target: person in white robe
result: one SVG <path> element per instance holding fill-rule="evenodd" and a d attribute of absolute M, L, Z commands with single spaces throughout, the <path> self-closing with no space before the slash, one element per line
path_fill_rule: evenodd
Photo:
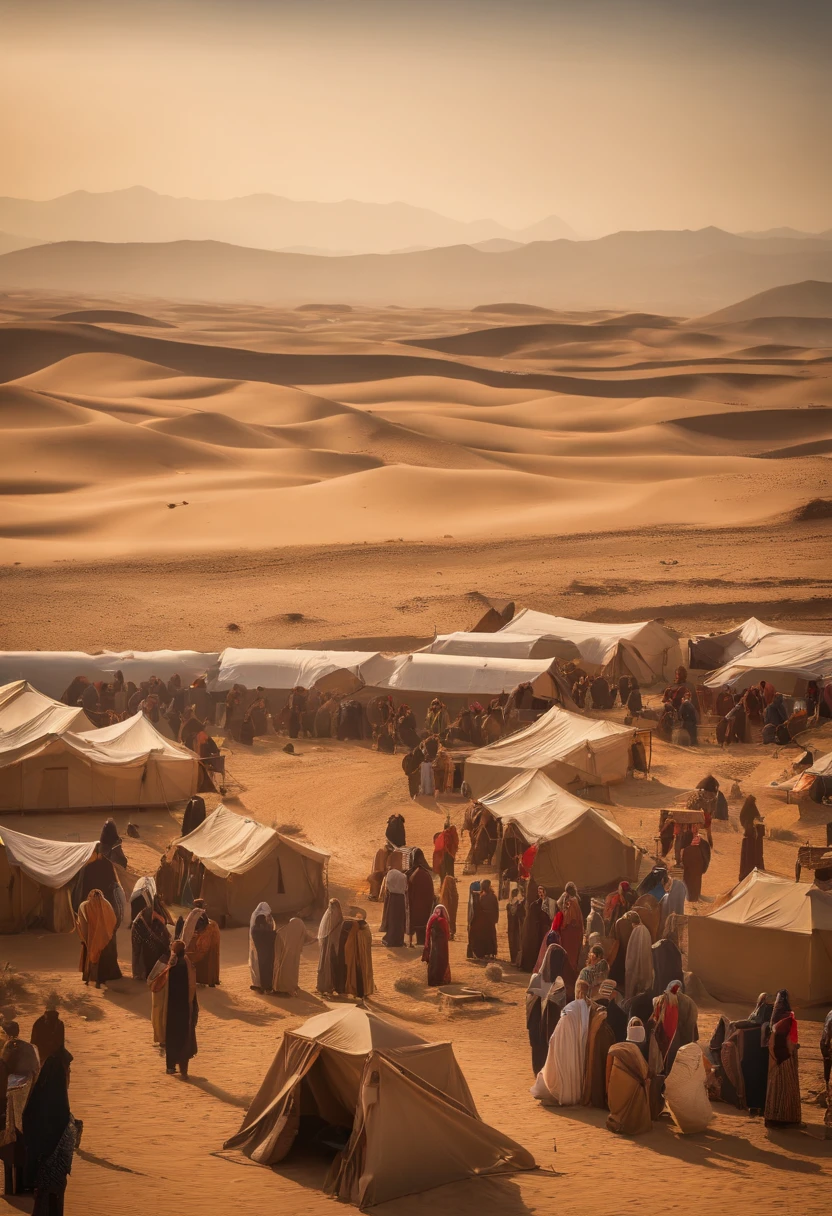
<path fill-rule="evenodd" d="M 587 1040 L 590 1016 L 589 985 L 579 980 L 575 987 L 575 999 L 564 1007 L 550 1040 L 546 1061 L 529 1092 L 544 1104 L 565 1106 L 581 1104 L 582 1099 L 586 1065 Z"/>
<path fill-rule="evenodd" d="M 274 961 L 273 991 L 277 994 L 293 996 L 299 991 L 299 970 L 302 950 L 307 938 L 306 928 L 302 920 L 296 917 L 290 920 L 288 924 L 279 926 L 276 931 Z"/>
<path fill-rule="evenodd" d="M 680 1132 L 690 1134 L 704 1131 L 715 1116 L 707 1094 L 706 1079 L 702 1050 L 698 1043 L 694 1042 L 680 1046 L 665 1085 L 665 1100 L 673 1120 Z"/>

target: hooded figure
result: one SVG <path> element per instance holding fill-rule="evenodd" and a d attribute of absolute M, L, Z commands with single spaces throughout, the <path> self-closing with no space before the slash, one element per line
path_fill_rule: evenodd
<path fill-rule="evenodd" d="M 665 1099 L 675 1124 L 684 1135 L 704 1131 L 715 1116 L 708 1098 L 702 1050 L 697 1043 L 689 1043 L 680 1047 L 665 1084 Z"/>
<path fill-rule="evenodd" d="M 77 1142 L 76 1126 L 71 1114 L 68 1099 L 69 1053 L 63 1052 L 46 1060 L 33 1086 L 23 1114 L 23 1137 L 28 1183 L 35 1190 L 34 1212 L 60 1215 L 63 1211 L 63 1200 Z"/>
<path fill-rule="evenodd" d="M 340 950 L 341 934 L 344 918 L 341 904 L 337 898 L 332 898 L 321 920 L 317 936 L 319 944 L 319 958 L 316 987 L 317 991 L 324 994 L 344 990 L 344 968 Z"/>
<path fill-rule="evenodd" d="M 590 1017 L 590 1006 L 586 985 L 579 982 L 576 986 L 576 999 L 564 1007 L 550 1040 L 546 1060 L 529 1092 L 545 1104 L 566 1106 L 580 1104 L 583 1096 L 587 1042 Z"/>
<path fill-rule="evenodd" d="M 432 873 L 422 850 L 418 848 L 413 851 L 411 868 L 408 872 L 408 898 L 410 918 L 408 928 L 408 933 L 411 945 L 414 935 L 418 945 L 424 945 L 426 926 L 434 907 L 435 897 Z"/>
<path fill-rule="evenodd" d="M 670 1071 L 678 1052 L 682 1046 L 697 1042 L 699 1037 L 698 1026 L 698 1009 L 694 1001 L 683 992 L 682 982 L 676 978 L 668 984 L 666 989 L 654 1003 L 652 1021 L 655 1028 L 655 1038 L 664 1062 L 663 1070 L 666 1076 Z"/>
<path fill-rule="evenodd" d="M 249 950 L 249 963 L 252 991 L 271 993 L 275 966 L 275 947 L 276 929 L 270 906 L 265 902 L 261 902 L 254 910 L 250 919 Z"/>
<path fill-rule="evenodd" d="M 772 1127 L 799 1126 L 802 1122 L 802 1114 L 798 1065 L 798 1025 L 786 990 L 781 990 L 777 993 L 770 1021 L 764 1032 L 764 1039 L 769 1051 L 769 1061 L 765 1110 L 765 1125 Z"/>
<path fill-rule="evenodd" d="M 384 882 L 384 906 L 383 923 L 384 931 L 383 944 L 389 947 L 403 947 L 409 924 L 408 880 L 403 871 L 392 868 L 387 871 Z"/>
<path fill-rule="evenodd" d="M 167 1074 L 173 1075 L 178 1067 L 183 1078 L 187 1078 L 189 1062 L 197 1053 L 196 1028 L 198 1017 L 195 968 L 185 953 L 184 943 L 175 940 L 172 944 L 169 962 L 149 981 L 152 993 L 160 994 L 166 991 L 166 998 L 162 1001 L 163 1015 L 162 1040 L 165 1046 Z"/>
<path fill-rule="evenodd" d="M 123 977 L 118 962 L 116 940 L 117 917 L 112 907 L 101 891 L 96 889 L 91 891 L 78 910 L 76 928 L 82 943 L 79 968 L 82 972 L 84 983 L 94 982 L 98 989 L 105 982 Z"/>
<path fill-rule="evenodd" d="M 532 975 L 526 993 L 526 1023 L 532 1055 L 532 1067 L 535 1074 L 539 1073 L 546 1063 L 550 1039 L 559 1020 L 561 1011 L 568 1000 L 568 996 L 562 973 L 563 966 L 566 961 L 566 954 L 559 945 L 553 945 L 548 948 L 539 970 Z"/>
<path fill-rule="evenodd" d="M 630 1001 L 637 993 L 651 991 L 653 982 L 652 941 L 648 928 L 640 922 L 634 925 L 627 944 L 625 962 L 625 998 Z"/>
<path fill-rule="evenodd" d="M 450 925 L 447 910 L 442 904 L 437 904 L 427 926 L 425 945 L 422 955 L 422 961 L 427 963 L 427 986 L 434 987 L 451 983 L 451 975 L 449 963 L 449 951 Z"/>
<path fill-rule="evenodd" d="M 272 987 L 276 994 L 294 996 L 299 989 L 299 969 L 302 949 L 306 941 L 306 929 L 302 920 L 296 917 L 276 929 L 274 951 L 274 967 Z"/>
<path fill-rule="evenodd" d="M 632 1018 L 628 1024 L 626 1041 L 613 1044 L 608 1051 L 606 1066 L 607 1096 L 610 1113 L 607 1122 L 607 1128 L 616 1133 L 633 1136 L 652 1131 L 650 1100 L 651 1081 L 648 1066 L 642 1050 L 645 1039 L 645 1028 L 639 1018 Z"/>

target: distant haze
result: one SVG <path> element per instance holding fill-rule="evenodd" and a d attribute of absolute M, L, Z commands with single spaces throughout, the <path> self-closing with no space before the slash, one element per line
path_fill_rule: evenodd
<path fill-rule="evenodd" d="M 215 199 L 266 192 L 295 199 L 403 202 L 465 222 L 488 218 L 513 233 L 554 214 L 586 237 L 621 229 L 718 227 L 739 232 L 788 227 L 816 233 L 832 225 L 832 117 L 828 82 L 832 5 L 814 0 L 507 0 L 124 0 L 116 4 L 95 0 L 0 0 L 0 101 L 3 117 L 0 195 L 43 200 L 80 189 L 101 192 L 143 185 L 165 195 Z"/>

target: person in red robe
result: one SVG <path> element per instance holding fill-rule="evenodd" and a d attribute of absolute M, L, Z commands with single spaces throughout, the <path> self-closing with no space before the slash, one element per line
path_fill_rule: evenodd
<path fill-rule="evenodd" d="M 453 876 L 455 872 L 455 859 L 457 855 L 459 846 L 459 835 L 455 826 L 451 823 L 450 816 L 447 815 L 443 831 L 434 835 L 433 870 L 442 880 L 449 875 Z"/>
<path fill-rule="evenodd" d="M 436 907 L 427 924 L 422 961 L 427 963 L 427 986 L 436 987 L 451 982 L 449 959 L 450 924 L 447 910 L 439 903 Z"/>
<path fill-rule="evenodd" d="M 422 850 L 418 848 L 414 850 L 411 867 L 408 873 L 409 939 L 412 947 L 414 936 L 418 945 L 425 945 L 426 928 L 435 904 L 435 894 L 432 874 Z"/>

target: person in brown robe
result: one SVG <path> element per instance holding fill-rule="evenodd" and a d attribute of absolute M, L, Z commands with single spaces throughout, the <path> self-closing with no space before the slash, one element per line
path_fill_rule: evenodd
<path fill-rule="evenodd" d="M 520 895 L 518 888 L 514 887 L 511 891 L 511 897 L 506 906 L 506 916 L 508 943 L 510 960 L 515 966 L 519 965 L 522 947 L 522 933 L 526 912 L 525 902 Z"/>
<path fill-rule="evenodd" d="M 639 913 L 632 909 L 617 919 L 610 934 L 612 944 L 608 952 L 608 960 L 610 964 L 609 978 L 614 980 L 619 990 L 623 991 L 625 986 L 626 972 L 626 956 L 630 937 L 635 926 L 642 923 Z"/>
<path fill-rule="evenodd" d="M 421 749 L 417 747 L 402 758 L 402 769 L 408 779 L 408 791 L 413 800 L 419 795 L 421 786 L 421 768 L 422 758 Z"/>
<path fill-rule="evenodd" d="M 642 1049 L 645 1039 L 644 1026 L 638 1018 L 632 1018 L 628 1027 L 627 1042 L 613 1044 L 607 1053 L 606 1070 L 607 1098 L 610 1114 L 607 1120 L 607 1128 L 616 1133 L 632 1136 L 646 1133 L 652 1130 L 650 1098 L 651 1082 L 650 1071 Z"/>
<path fill-rule="evenodd" d="M 582 1101 L 584 1105 L 589 1105 L 601 1109 L 607 1109 L 607 1058 L 610 1048 L 616 1043 L 616 1034 L 608 1019 L 607 1012 L 592 1000 L 590 1006 L 590 1015 L 587 1038 L 585 1077 Z"/>
<path fill-rule="evenodd" d="M 100 890 L 92 890 L 79 907 L 76 922 L 76 928 L 82 943 L 79 967 L 85 984 L 94 981 L 97 988 L 108 981 L 122 978 L 117 955 L 116 933 L 118 921 L 113 908 Z"/>
<path fill-rule="evenodd" d="M 541 945 L 550 928 L 551 921 L 545 906 L 546 900 L 546 891 L 540 885 L 537 889 L 537 898 L 533 899 L 528 905 L 522 931 L 519 968 L 530 973 L 535 970 Z"/>
<path fill-rule="evenodd" d="M 798 1127 L 802 1125 L 802 1114 L 798 1060 L 798 1024 L 791 1009 L 787 990 L 782 990 L 777 993 L 770 1023 L 763 1033 L 769 1053 L 769 1062 L 764 1117 L 767 1128 Z"/>
<path fill-rule="evenodd" d="M 697 832 L 689 844 L 681 851 L 681 861 L 683 869 L 683 879 L 690 902 L 698 902 L 701 896 L 702 879 L 709 866 L 710 858 L 710 850 L 707 842 L 703 840 Z"/>
<path fill-rule="evenodd" d="M 446 908 L 450 927 L 450 939 L 454 940 L 456 935 L 459 898 L 456 880 L 453 875 L 447 874 L 442 881 L 439 899 L 439 903 Z"/>
<path fill-rule="evenodd" d="M 497 925 L 499 917 L 499 904 L 496 896 L 492 889 L 490 880 L 486 879 L 479 883 L 473 883 L 468 931 L 468 957 L 482 959 L 495 958 L 497 954 Z M 478 886 L 480 891 L 473 891 Z"/>
<path fill-rule="evenodd" d="M 558 908 L 562 918 L 559 924 L 557 916 L 552 926 L 560 932 L 561 943 L 568 957 L 573 970 L 578 972 L 584 935 L 584 924 L 577 889 L 574 883 L 568 882 L 562 895 L 558 901 Z"/>
<path fill-rule="evenodd" d="M 750 795 L 746 799 L 741 809 L 739 819 L 743 834 L 740 857 L 739 878 L 740 882 L 756 868 L 764 870 L 763 844 L 764 822 L 754 797 Z"/>
<path fill-rule="evenodd" d="M 408 902 L 410 917 L 408 932 L 411 947 L 415 936 L 417 945 L 424 946 L 426 927 L 436 901 L 432 874 L 422 850 L 418 848 L 413 851 L 412 865 L 408 873 Z"/>
<path fill-rule="evenodd" d="M 209 918 L 203 900 L 197 900 L 194 907 L 202 911 L 186 949 L 187 955 L 194 967 L 197 984 L 214 987 L 220 984 L 220 946 L 221 936 L 218 923 Z"/>
<path fill-rule="evenodd" d="M 369 898 L 375 901 L 379 899 L 383 882 L 389 865 L 389 860 L 393 847 L 388 841 L 376 851 L 372 864 L 370 873 L 367 879 L 369 890 Z"/>

